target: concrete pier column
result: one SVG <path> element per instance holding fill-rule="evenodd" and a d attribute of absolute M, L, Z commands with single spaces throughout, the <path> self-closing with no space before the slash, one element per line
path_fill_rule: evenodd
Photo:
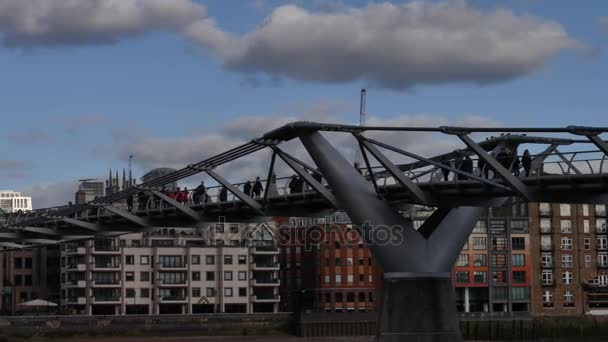
<path fill-rule="evenodd" d="M 381 342 L 462 342 L 458 314 L 456 310 L 453 288 L 449 276 L 443 277 L 433 277 L 409 275 L 393 275 L 385 274 L 376 341 Z"/>

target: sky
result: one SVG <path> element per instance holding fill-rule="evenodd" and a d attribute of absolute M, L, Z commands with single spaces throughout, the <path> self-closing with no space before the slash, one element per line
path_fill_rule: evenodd
<path fill-rule="evenodd" d="M 156 166 L 180 167 L 225 150 L 287 122 L 298 120 L 357 123 L 360 88 L 367 88 L 368 124 L 425 125 L 565 126 L 570 125 L 608 126 L 605 107 L 608 84 L 608 1 L 588 0 L 582 6 L 563 0 L 348 1 L 314 0 L 309 1 L 135 0 L 0 0 L 0 142 L 0 187 L 31 194 L 35 207 L 58 205 L 73 199 L 77 179 L 106 177 L 109 168 L 122 171 L 132 154 L 136 177 Z"/>

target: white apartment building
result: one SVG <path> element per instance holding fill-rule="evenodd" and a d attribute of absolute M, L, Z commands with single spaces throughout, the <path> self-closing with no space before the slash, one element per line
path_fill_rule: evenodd
<path fill-rule="evenodd" d="M 16 192 L 11 190 L 0 190 L 0 209 L 6 213 L 10 213 L 20 211 L 32 211 L 32 204 L 31 197 L 22 196 L 20 192 Z"/>
<path fill-rule="evenodd" d="M 171 314 L 279 312 L 279 277 L 278 250 L 274 235 L 274 227 L 268 224 L 252 225 L 229 223 L 212 224 L 200 233 L 190 229 L 160 229 L 152 233 L 133 233 L 114 238 L 105 238 L 62 245 L 61 253 L 61 308 L 71 313 L 90 315 L 151 314 Z"/>

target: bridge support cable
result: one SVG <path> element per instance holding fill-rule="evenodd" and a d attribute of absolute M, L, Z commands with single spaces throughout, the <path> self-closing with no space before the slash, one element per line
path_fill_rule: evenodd
<path fill-rule="evenodd" d="M 341 208 L 345 210 L 354 224 L 360 227 L 363 238 L 384 270 L 384 285 L 376 341 L 382 342 L 412 340 L 424 342 L 443 341 L 462 341 L 459 324 L 459 317 L 456 311 L 450 275 L 452 264 L 448 261 L 456 259 L 461 249 L 484 209 L 480 207 L 463 207 L 456 209 L 442 209 L 427 223 L 422 234 L 415 230 L 411 222 L 393 210 L 389 203 L 379 198 L 370 183 L 318 132 L 302 131 L 300 139 L 331 187 Z M 441 250 L 440 242 L 446 243 L 446 250 Z"/>
<path fill-rule="evenodd" d="M 578 168 L 572 163 L 572 159 L 570 160 L 567 159 L 560 151 L 556 150 L 555 149 L 555 154 L 564 162 L 568 165 L 568 172 L 567 172 L 569 175 L 569 171 L 572 170 L 576 173 L 574 174 L 580 175 L 582 174 Z M 573 154 L 572 158 L 574 158 L 575 155 Z"/>
<path fill-rule="evenodd" d="M 409 178 L 396 166 L 374 146 L 364 139 L 360 137 L 357 138 L 360 142 L 374 157 L 393 177 L 397 181 L 410 192 L 416 201 L 420 204 L 429 205 L 431 201 L 430 195 L 424 191 L 415 183 Z"/>
<path fill-rule="evenodd" d="M 142 227 L 146 228 L 151 226 L 147 220 L 131 213 L 127 211 L 120 209 L 110 205 L 103 205 L 102 208 L 135 224 L 141 227 Z"/>
<path fill-rule="evenodd" d="M 205 172 L 219 183 L 227 188 L 227 190 L 234 194 L 238 198 L 256 211 L 263 216 L 265 216 L 262 210 L 262 205 L 248 194 L 246 194 L 242 191 L 215 172 L 210 169 L 206 169 Z"/>
<path fill-rule="evenodd" d="M 104 229 L 101 225 L 88 222 L 71 218 L 65 217 L 48 217 L 50 218 L 62 221 L 69 224 L 73 225 L 77 227 L 85 229 L 89 231 L 96 232 L 100 232 Z"/>
<path fill-rule="evenodd" d="M 155 189 L 151 188 L 136 187 L 137 189 L 148 192 L 159 198 L 163 201 L 174 207 L 178 210 L 191 218 L 196 221 L 201 221 L 203 217 L 197 212 L 188 206 L 182 204 L 178 202 L 178 201 Z"/>
<path fill-rule="evenodd" d="M 368 171 L 368 175 L 370 179 L 379 198 L 382 198 L 382 195 L 378 186 L 377 181 L 366 151 L 360 139 L 356 139 L 358 140 L 358 146 L 362 156 L 365 164 Z"/>
<path fill-rule="evenodd" d="M 275 151 L 282 160 L 292 169 L 307 183 L 329 203 L 335 208 L 338 208 L 338 205 L 335 196 L 322 184 L 315 179 L 312 175 L 308 173 L 306 169 L 297 162 L 291 157 L 275 146 L 274 148 Z M 319 171 L 313 170 L 317 173 Z"/>
<path fill-rule="evenodd" d="M 428 158 L 423 157 L 413 153 L 397 148 L 381 142 L 375 140 L 361 137 L 363 139 L 372 144 L 406 156 L 424 163 L 426 163 L 434 166 L 438 169 L 446 169 L 458 175 L 464 176 L 472 180 L 475 180 L 488 185 L 499 188 L 508 190 L 512 190 L 512 188 L 482 177 L 463 171 L 452 166 L 444 164 L 438 161 Z M 430 172 L 430 169 L 424 172 Z"/>
<path fill-rule="evenodd" d="M 271 159 L 268 172 L 263 196 L 262 205 L 264 208 L 267 204 L 267 201 L 271 182 L 275 181 L 276 183 L 276 178 L 274 173 L 274 169 L 276 158 L 276 151 L 272 151 Z"/>
<path fill-rule="evenodd" d="M 533 200 L 534 196 L 520 179 L 510 173 L 510 171 L 505 168 L 494 158 L 476 143 L 466 134 L 458 133 L 458 137 L 480 158 L 484 160 L 486 164 L 490 166 L 495 172 L 521 196 L 528 200 Z"/>

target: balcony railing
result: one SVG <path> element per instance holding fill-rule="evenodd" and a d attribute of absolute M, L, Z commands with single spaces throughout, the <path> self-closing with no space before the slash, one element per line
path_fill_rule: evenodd
<path fill-rule="evenodd" d="M 120 251 L 120 247 L 115 245 L 94 245 L 93 248 L 94 251 L 99 252 L 118 252 Z"/>
<path fill-rule="evenodd" d="M 93 285 L 119 285 L 121 284 L 120 279 L 93 279 Z"/>
<path fill-rule="evenodd" d="M 180 269 L 187 268 L 187 263 L 158 263 L 159 267 L 162 269 Z"/>
<path fill-rule="evenodd" d="M 117 296 L 94 296 L 93 299 L 94 302 L 116 302 L 120 301 L 120 297 L 116 295 Z"/>

